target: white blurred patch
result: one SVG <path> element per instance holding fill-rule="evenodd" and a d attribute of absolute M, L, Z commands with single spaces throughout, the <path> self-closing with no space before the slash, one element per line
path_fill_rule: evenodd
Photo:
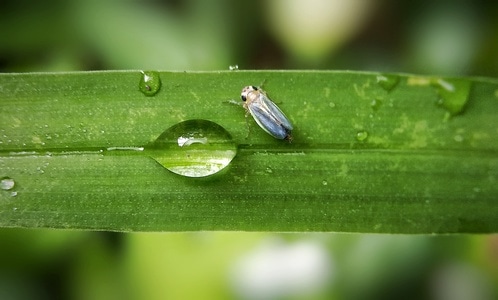
<path fill-rule="evenodd" d="M 332 262 L 327 251 L 323 245 L 316 241 L 302 241 L 291 243 L 287 243 L 279 239 L 271 239 L 263 242 L 259 247 L 236 262 L 234 266 L 231 278 L 236 294 L 245 299 L 269 299 L 295 295 L 305 295 L 320 291 L 330 282 L 332 271 Z"/>
<path fill-rule="evenodd" d="M 283 44 L 285 48 L 297 58 L 304 61 L 319 61 L 348 41 L 356 32 L 360 30 L 376 5 L 375 1 L 361 0 L 309 0 L 305 1 L 297 0 L 276 0 L 265 2 L 268 8 L 267 14 L 269 26 L 277 39 Z"/>

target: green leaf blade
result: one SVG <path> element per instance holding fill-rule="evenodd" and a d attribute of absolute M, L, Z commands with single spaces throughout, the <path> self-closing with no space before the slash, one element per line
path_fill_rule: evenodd
<path fill-rule="evenodd" d="M 451 112 L 438 104 L 440 97 L 433 77 L 394 74 L 398 79 L 390 90 L 377 83 L 378 73 L 300 71 L 160 72 L 162 84 L 158 93 L 150 98 L 142 94 L 138 87 L 142 74 L 137 71 L 112 72 L 21 74 L 0 74 L 0 126 L 2 133 L 0 148 L 0 177 L 7 176 L 16 181 L 14 189 L 0 191 L 0 227 L 39 227 L 126 231 L 184 231 L 207 230 L 379 232 L 388 233 L 489 233 L 498 231 L 498 138 L 496 115 L 498 111 L 498 81 L 489 79 L 463 78 L 468 94 L 463 103 L 461 90 Z M 238 153 L 227 169 L 210 177 L 189 179 L 170 172 L 148 156 L 147 151 L 108 151 L 114 147 L 143 147 L 149 145 L 169 127 L 188 119 L 206 119 L 217 123 L 229 131 L 238 146 Z M 226 103 L 231 99 L 238 99 L 243 86 L 261 84 L 266 79 L 264 89 L 293 122 L 293 143 L 274 139 L 258 127 L 249 116 L 247 130 L 244 108 Z M 358 140 L 358 131 L 367 135 Z"/>

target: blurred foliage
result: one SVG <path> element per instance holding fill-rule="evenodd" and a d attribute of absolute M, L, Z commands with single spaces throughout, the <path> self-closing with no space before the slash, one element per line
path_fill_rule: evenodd
<path fill-rule="evenodd" d="M 456 75 L 498 76 L 498 1 L 438 1 L 424 0 L 414 2 L 387 0 L 370 3 L 359 1 L 348 12 L 360 18 L 350 23 L 313 23 L 327 18 L 308 16 L 309 9 L 296 9 L 297 1 L 232 1 L 224 0 L 202 1 L 87 1 L 81 0 L 23 1 L 5 0 L 0 3 L 0 72 L 57 71 L 106 69 L 217 70 L 236 64 L 242 69 L 349 69 Z M 2 229 L 0 233 L 0 299 L 128 299 L 177 298 L 186 295 L 193 298 L 219 298 L 241 297 L 230 283 L 231 264 L 251 251 L 265 238 L 282 238 L 290 245 L 296 240 L 315 239 L 327 248 L 334 263 L 334 275 L 325 289 L 313 295 L 314 299 L 373 299 L 377 298 L 494 299 L 498 293 L 498 236 L 395 236 L 373 235 L 293 235 L 222 233 L 164 234 L 123 234 L 63 231 Z M 310 33 L 298 34 L 283 23 L 295 20 L 302 13 L 309 30 L 323 29 L 316 40 L 299 41 L 298 36 L 311 37 Z M 339 2 L 332 11 L 349 17 Z M 306 1 L 309 6 L 328 5 L 320 1 Z"/>
<path fill-rule="evenodd" d="M 327 234 L 207 233 L 173 234 L 153 233 L 127 234 L 40 230 L 2 229 L 0 233 L 2 244 L 0 251 L 0 299 L 228 299 L 232 298 L 249 299 L 253 298 L 240 292 L 238 278 L 245 276 L 251 278 L 251 274 L 240 275 L 240 263 L 257 253 L 261 256 L 268 249 L 287 249 L 273 254 L 284 255 L 301 245 L 316 245 L 328 252 L 329 275 L 316 291 L 293 297 L 283 292 L 276 298 L 299 299 L 412 299 L 496 299 L 498 276 L 498 236 L 423 236 Z M 278 269 L 269 275 L 279 276 Z M 461 292 L 455 297 L 454 290 Z"/>
<path fill-rule="evenodd" d="M 110 69 L 209 70 L 227 69 L 229 65 L 237 65 L 242 69 L 351 69 L 435 74 L 498 76 L 498 3 L 483 0 L 475 1 L 460 0 L 401 2 L 392 0 L 374 1 L 357 0 L 347 1 L 329 1 L 315 0 L 303 2 L 298 0 L 280 1 L 239 1 L 217 0 L 207 2 L 198 0 L 180 1 L 109 1 L 55 0 L 47 2 L 10 0 L 0 2 L 0 72 L 27 71 L 56 71 Z"/>

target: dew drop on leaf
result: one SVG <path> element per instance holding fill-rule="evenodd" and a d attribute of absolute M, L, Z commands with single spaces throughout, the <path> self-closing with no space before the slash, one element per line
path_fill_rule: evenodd
<path fill-rule="evenodd" d="M 161 86 L 161 81 L 159 73 L 154 71 L 142 71 L 141 73 L 142 75 L 140 79 L 139 85 L 139 89 L 144 95 L 148 96 L 152 96 L 154 95 L 160 90 Z"/>
<path fill-rule="evenodd" d="M 452 116 L 463 112 L 465 106 L 469 98 L 470 91 L 471 87 L 471 82 L 467 80 L 461 79 L 438 79 L 433 81 L 433 86 L 436 87 L 437 92 L 440 98 L 437 104 L 447 110 Z"/>
<path fill-rule="evenodd" d="M 223 127 L 211 121 L 197 119 L 181 122 L 167 129 L 151 144 L 145 148 L 151 157 L 164 167 L 174 173 L 188 177 L 204 177 L 217 173 L 228 166 L 237 153 L 237 148 L 230 135 Z"/>
<path fill-rule="evenodd" d="M 370 104 L 373 110 L 375 111 L 379 110 L 379 109 L 382 104 L 382 103 L 381 99 L 378 98 L 374 98 L 371 102 Z"/>
<path fill-rule="evenodd" d="M 368 136 L 368 132 L 366 131 L 358 131 L 356 135 L 356 139 L 359 141 L 364 141 L 366 140 Z"/>
<path fill-rule="evenodd" d="M 10 190 L 15 187 L 15 183 L 14 179 L 7 177 L 3 177 L 0 181 L 0 188 L 3 190 Z"/>
<path fill-rule="evenodd" d="M 391 75 L 383 74 L 377 76 L 377 84 L 378 84 L 385 90 L 389 92 L 398 84 L 399 80 L 399 76 L 395 75 Z"/>

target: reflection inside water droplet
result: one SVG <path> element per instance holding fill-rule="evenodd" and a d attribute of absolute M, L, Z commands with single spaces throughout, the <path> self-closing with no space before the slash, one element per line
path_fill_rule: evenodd
<path fill-rule="evenodd" d="M 156 94 L 160 89 L 161 87 L 161 83 L 160 76 L 158 72 L 150 71 L 142 71 L 142 76 L 139 83 L 139 89 L 144 95 L 148 96 L 152 96 Z"/>
<path fill-rule="evenodd" d="M 222 170 L 229 164 L 236 154 L 237 148 L 230 135 L 224 128 L 213 122 L 205 120 L 189 120 L 177 124 L 169 128 L 165 131 L 150 145 L 145 148 L 152 158 L 169 170 L 177 174 L 189 177 L 202 177 L 214 174 Z"/>
<path fill-rule="evenodd" d="M 190 136 L 186 137 L 184 136 L 180 136 L 177 141 L 178 141 L 178 146 L 183 147 L 189 146 L 195 143 L 207 144 L 208 141 L 206 137 L 198 137 Z"/>

